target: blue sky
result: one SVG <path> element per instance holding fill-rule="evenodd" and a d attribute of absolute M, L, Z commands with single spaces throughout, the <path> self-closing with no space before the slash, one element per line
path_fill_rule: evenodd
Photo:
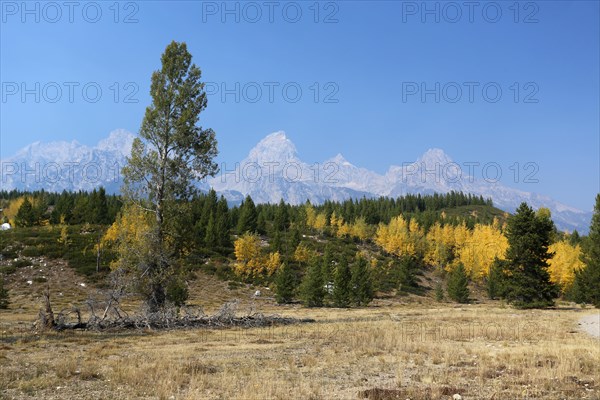
<path fill-rule="evenodd" d="M 563 202 L 589 211 L 600 188 L 599 65 L 599 5 L 598 1 L 480 2 L 471 10 L 461 2 L 348 1 L 330 2 L 272 2 L 272 9 L 263 2 L 144 1 L 140 2 L 76 2 L 72 9 L 59 3 L 2 1 L 0 78 L 2 85 L 0 128 L 0 156 L 7 157 L 32 141 L 73 140 L 92 145 L 118 127 L 137 132 L 149 101 L 150 74 L 160 66 L 160 55 L 171 40 L 185 41 L 213 92 L 202 118 L 202 125 L 216 130 L 220 150 L 219 161 L 230 163 L 240 160 L 265 134 L 284 129 L 306 162 L 322 161 L 340 152 L 353 163 L 382 173 L 391 165 L 412 161 L 431 147 L 442 148 L 458 162 L 500 163 L 503 183 L 525 190 L 549 195 Z M 528 161 L 537 164 L 536 183 L 523 182 Z M 522 172 L 515 183 L 513 164 L 518 163 Z M 233 91 L 222 98 L 222 85 Z M 269 87 L 273 87 L 273 98 L 269 100 Z"/>

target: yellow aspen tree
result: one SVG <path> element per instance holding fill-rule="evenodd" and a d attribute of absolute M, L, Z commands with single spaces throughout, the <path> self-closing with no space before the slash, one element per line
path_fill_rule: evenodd
<path fill-rule="evenodd" d="M 342 238 L 342 237 L 346 237 L 351 235 L 351 229 L 350 225 L 346 224 L 342 219 L 339 223 L 337 233 L 337 237 Z"/>
<path fill-rule="evenodd" d="M 281 265 L 282 264 L 281 259 L 280 253 L 278 252 L 272 252 L 268 254 L 268 255 L 265 262 L 265 272 L 269 275 L 271 275 L 276 272 Z"/>
<path fill-rule="evenodd" d="M 429 230 L 426 236 L 428 245 L 424 260 L 427 263 L 431 265 L 441 266 L 445 264 L 448 259 L 448 249 L 446 243 L 447 239 L 444 235 L 444 228 L 437 221 Z"/>
<path fill-rule="evenodd" d="M 548 270 L 550 274 L 550 278 L 552 282 L 559 284 L 563 291 L 573 283 L 575 272 L 582 269 L 584 265 L 580 258 L 581 254 L 581 249 L 579 245 L 573 246 L 567 241 L 559 241 L 549 246 L 549 251 L 555 253 L 553 257 L 549 260 L 549 266 Z"/>
<path fill-rule="evenodd" d="M 131 203 L 127 203 L 123 208 L 113 224 L 109 228 L 101 240 L 100 244 L 113 247 L 119 255 L 119 258 L 111 263 L 110 268 L 115 269 L 120 266 L 126 269 L 131 269 L 142 263 L 141 261 L 147 259 L 154 251 L 150 237 L 153 231 L 154 219 L 152 214 Z"/>
<path fill-rule="evenodd" d="M 337 216 L 336 212 L 334 211 L 331 216 L 330 219 L 330 223 L 331 231 L 332 235 L 337 236 L 337 233 L 340 221 L 343 223 L 343 218 Z"/>
<path fill-rule="evenodd" d="M 313 252 L 304 245 L 303 243 L 299 244 L 295 250 L 294 255 L 294 260 L 300 262 L 307 262 L 314 256 L 314 252 Z"/>
<path fill-rule="evenodd" d="M 423 231 L 414 220 L 409 223 L 400 215 L 392 219 L 388 225 L 380 224 L 377 230 L 375 238 L 375 242 L 387 252 L 399 256 L 409 255 L 416 256 L 421 249 L 423 242 Z"/>
<path fill-rule="evenodd" d="M 364 241 L 370 237 L 370 227 L 366 222 L 364 217 L 358 217 L 350 227 L 350 235 Z"/>
<path fill-rule="evenodd" d="M 325 229 L 327 222 L 327 218 L 325 213 L 318 213 L 315 218 L 313 226 L 317 231 L 321 232 Z"/>
<path fill-rule="evenodd" d="M 234 265 L 234 271 L 238 276 L 246 278 L 258 277 L 265 274 L 270 275 L 276 271 L 281 264 L 279 252 L 264 254 L 259 237 L 251 233 L 246 233 L 237 239 L 234 243 L 234 251 L 236 258 L 236 262 Z"/>
<path fill-rule="evenodd" d="M 306 220 L 306 224 L 310 227 L 314 227 L 316 218 L 316 212 L 314 208 L 311 204 L 306 204 L 305 207 Z"/>
<path fill-rule="evenodd" d="M 482 279 L 488 275 L 490 267 L 496 258 L 503 259 L 508 246 L 508 240 L 496 226 L 490 225 L 476 224 L 468 239 L 463 246 L 461 246 L 458 252 L 458 259 L 464 265 L 467 272 L 475 279 Z"/>

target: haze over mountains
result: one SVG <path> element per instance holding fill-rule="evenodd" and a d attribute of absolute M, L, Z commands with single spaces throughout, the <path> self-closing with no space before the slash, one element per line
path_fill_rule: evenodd
<path fill-rule="evenodd" d="M 223 165 L 219 174 L 200 183 L 201 188 L 207 190 L 212 187 L 232 203 L 239 203 L 248 194 L 258 203 L 275 203 L 282 199 L 291 204 L 304 203 L 308 198 L 314 205 L 330 199 L 340 201 L 351 198 L 389 196 L 395 197 L 407 194 L 430 194 L 435 192 L 444 193 L 454 190 L 490 198 L 498 208 L 511 212 L 524 200 L 535 208 L 548 207 L 558 228 L 563 230 L 587 232 L 592 214 L 560 203 L 546 196 L 514 189 L 495 181 L 495 171 L 492 164 L 487 176 L 480 174 L 484 165 L 476 166 L 455 162 L 441 149 L 430 149 L 414 162 L 391 166 L 384 175 L 351 164 L 340 154 L 322 163 L 308 164 L 299 158 L 295 145 L 280 131 L 268 135 L 251 150 L 246 158 L 235 165 Z M 67 190 L 89 190 L 102 185 L 110 192 L 117 192 L 121 184 L 120 168 L 124 166 L 135 135 L 124 130 L 117 130 L 93 147 L 71 142 L 32 143 L 2 162 L 2 189 L 62 191 Z"/>

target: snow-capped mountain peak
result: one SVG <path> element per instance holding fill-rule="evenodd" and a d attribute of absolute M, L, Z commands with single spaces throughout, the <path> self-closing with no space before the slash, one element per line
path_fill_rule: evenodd
<path fill-rule="evenodd" d="M 249 153 L 246 161 L 258 162 L 259 164 L 267 162 L 277 162 L 284 163 L 290 161 L 297 161 L 297 151 L 295 146 L 287 137 L 284 131 L 278 131 L 268 135 L 257 144 Z"/>
<path fill-rule="evenodd" d="M 129 155 L 130 151 L 135 135 L 123 129 L 118 129 L 113 131 L 109 135 L 109 137 L 98 142 L 96 149 L 99 150 L 111 152 L 118 152 L 125 156 Z"/>
<path fill-rule="evenodd" d="M 110 192 L 118 192 L 122 181 L 119 173 L 126 162 L 125 156 L 129 155 L 134 137 L 132 133 L 121 129 L 111 132 L 108 138 L 102 140 L 94 147 L 85 146 L 74 140 L 70 142 L 64 141 L 45 142 L 38 141 L 31 144 L 18 151 L 14 156 L 2 160 L 2 189 L 36 190 L 43 189 L 48 191 L 77 190 L 91 190 L 102 185 Z"/>
<path fill-rule="evenodd" d="M 340 152 L 336 156 L 326 161 L 326 163 L 334 163 L 341 167 L 356 167 L 346 159 L 345 158 Z"/>
<path fill-rule="evenodd" d="M 433 148 L 427 150 L 422 156 L 418 158 L 417 163 L 428 167 L 432 167 L 437 165 L 442 166 L 453 162 L 451 158 L 441 149 L 437 148 Z"/>

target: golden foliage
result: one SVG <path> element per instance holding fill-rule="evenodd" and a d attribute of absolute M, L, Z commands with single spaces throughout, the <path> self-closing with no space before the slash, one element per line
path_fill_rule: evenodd
<path fill-rule="evenodd" d="M 449 270 L 453 269 L 458 263 L 462 263 L 469 274 L 476 279 L 486 277 L 495 258 L 503 259 L 508 246 L 508 241 L 500 229 L 498 219 L 490 225 L 476 224 L 473 230 L 469 230 L 464 223 L 457 226 L 446 225 L 442 227 L 439 223 L 434 224 L 430 229 L 427 235 L 428 248 L 425 257 L 426 262 L 435 265 L 442 266 Z"/>
<path fill-rule="evenodd" d="M 280 256 L 278 252 L 265 254 L 263 252 L 260 240 L 256 234 L 246 233 L 238 238 L 234 244 L 234 251 L 236 258 L 236 262 L 234 265 L 234 271 L 238 276 L 247 278 L 258 277 L 265 274 L 271 275 L 278 269 L 281 264 Z"/>
<path fill-rule="evenodd" d="M 365 240 L 372 236 L 372 230 L 370 226 L 365 221 L 364 217 L 359 217 L 352 223 L 350 228 L 351 236 L 355 237 L 361 240 Z"/>
<path fill-rule="evenodd" d="M 401 215 L 392 219 L 388 225 L 380 224 L 376 233 L 375 242 L 387 252 L 399 256 L 407 255 L 420 257 L 424 252 L 425 248 L 424 233 L 422 229 L 414 219 L 408 222 Z"/>
<path fill-rule="evenodd" d="M 315 257 L 315 253 L 309 249 L 303 243 L 299 244 L 295 250 L 294 255 L 294 260 L 300 262 L 309 262 L 311 258 Z"/>
<path fill-rule="evenodd" d="M 150 239 L 154 224 L 153 215 L 134 204 L 125 204 L 115 221 L 106 232 L 101 241 L 102 245 L 113 246 L 119 254 L 119 258 L 111 263 L 110 268 L 115 270 L 119 265 L 128 266 L 135 266 L 140 259 L 155 250 Z"/>
<path fill-rule="evenodd" d="M 572 284 L 574 279 L 575 271 L 580 270 L 584 267 L 584 265 L 580 258 L 581 254 L 581 249 L 579 245 L 574 246 L 566 241 L 560 241 L 549 246 L 549 251 L 555 253 L 553 257 L 549 260 L 549 266 L 548 270 L 550 274 L 551 281 L 560 285 L 563 290 Z"/>
<path fill-rule="evenodd" d="M 15 226 L 14 219 L 19 209 L 24 201 L 26 196 L 21 196 L 10 201 L 8 205 L 3 209 L 2 213 L 8 220 L 11 226 Z M 29 195 L 28 200 L 33 203 L 33 198 Z"/>
<path fill-rule="evenodd" d="M 456 245 L 454 227 L 450 225 L 444 225 L 443 228 L 439 222 L 432 226 L 426 236 L 428 247 L 425 256 L 425 262 L 432 265 L 440 266 L 447 265 L 454 257 L 454 249 Z"/>
<path fill-rule="evenodd" d="M 457 255 L 460 262 L 464 265 L 467 272 L 475 279 L 481 279 L 487 276 L 491 266 L 496 258 L 503 259 L 508 248 L 508 240 L 498 228 L 497 225 L 488 225 L 476 224 L 473 230 L 468 235 L 468 237 L 464 245 L 459 247 Z"/>
<path fill-rule="evenodd" d="M 306 221 L 308 226 L 322 232 L 327 224 L 327 217 L 325 213 L 317 213 L 313 206 L 308 203 L 305 207 L 306 216 L 308 221 Z"/>

